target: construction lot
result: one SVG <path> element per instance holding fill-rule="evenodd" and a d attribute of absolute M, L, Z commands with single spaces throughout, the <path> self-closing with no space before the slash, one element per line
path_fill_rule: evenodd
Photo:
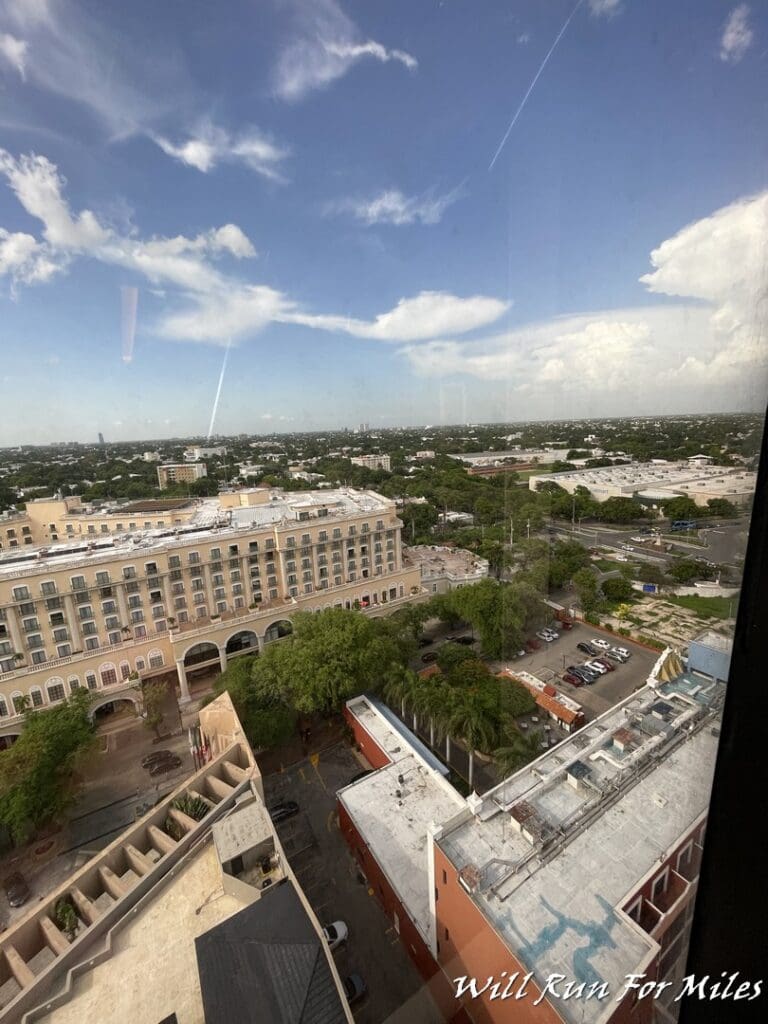
<path fill-rule="evenodd" d="M 541 642 L 541 649 L 504 664 L 512 672 L 524 670 L 551 684 L 567 696 L 582 705 L 587 721 L 592 720 L 644 685 L 659 654 L 626 638 L 607 633 L 589 624 L 576 623 L 571 631 L 560 631 L 560 638 L 550 643 Z M 615 670 L 604 675 L 593 684 L 577 687 L 562 680 L 562 673 L 570 665 L 580 665 L 591 657 L 576 648 L 579 642 L 589 641 L 592 637 L 603 638 L 613 645 L 623 647 L 631 652 L 631 658 L 625 664 L 615 663 Z"/>

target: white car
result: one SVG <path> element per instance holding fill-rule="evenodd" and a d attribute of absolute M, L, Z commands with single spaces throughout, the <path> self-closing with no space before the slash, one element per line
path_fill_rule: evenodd
<path fill-rule="evenodd" d="M 633 551 L 633 547 L 630 545 L 624 544 L 622 545 L 621 546 L 622 550 L 627 551 Z"/>
<path fill-rule="evenodd" d="M 585 667 L 591 671 L 597 672 L 601 675 L 605 674 L 609 671 L 605 666 L 595 661 L 590 661 L 585 663 Z"/>
<path fill-rule="evenodd" d="M 348 938 L 348 929 L 346 924 L 342 921 L 337 921 L 323 928 L 323 934 L 329 945 L 331 951 L 335 950 L 339 946 Z"/>
<path fill-rule="evenodd" d="M 617 647 L 613 649 L 621 656 L 625 659 L 629 659 L 631 657 L 631 653 L 628 649 L 621 647 Z"/>
<path fill-rule="evenodd" d="M 591 638 L 589 642 L 594 646 L 602 650 L 610 650 L 611 644 L 604 639 L 596 638 Z"/>
<path fill-rule="evenodd" d="M 628 561 L 628 557 L 624 554 L 619 553 L 615 555 L 615 560 L 618 561 L 622 562 L 626 562 Z"/>

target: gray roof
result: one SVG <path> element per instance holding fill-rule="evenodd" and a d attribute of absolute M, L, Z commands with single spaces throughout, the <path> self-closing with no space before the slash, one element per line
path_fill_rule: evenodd
<path fill-rule="evenodd" d="M 285 881 L 244 909 L 195 940 L 198 967 L 206 1024 L 245 1024 L 268 1021 L 272 1024 L 345 1024 L 346 1016 L 323 947 L 290 881 Z"/>

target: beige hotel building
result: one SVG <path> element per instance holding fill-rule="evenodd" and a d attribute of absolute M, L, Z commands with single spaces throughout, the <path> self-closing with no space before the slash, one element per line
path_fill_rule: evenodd
<path fill-rule="evenodd" d="M 98 508 L 85 505 L 76 497 L 31 501 L 23 514 L 0 517 L 0 745 L 21 732 L 23 707 L 42 708 L 60 701 L 80 686 L 94 691 L 93 710 L 119 699 L 141 704 L 140 681 L 175 671 L 181 704 L 190 700 L 190 679 L 203 670 L 224 669 L 233 656 L 256 651 L 290 633 L 293 612 L 331 607 L 361 608 L 364 614 L 384 614 L 392 608 L 425 596 L 419 566 L 404 567 L 401 545 L 401 526 L 393 502 L 371 491 L 348 489 L 296 492 L 254 488 L 196 500 L 150 500 Z"/>

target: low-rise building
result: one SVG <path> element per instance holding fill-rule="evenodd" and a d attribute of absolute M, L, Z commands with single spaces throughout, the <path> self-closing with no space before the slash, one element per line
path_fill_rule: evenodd
<path fill-rule="evenodd" d="M 373 470 L 382 470 L 387 472 L 391 472 L 391 460 L 389 455 L 375 454 L 355 456 L 349 460 L 354 465 Z"/>
<path fill-rule="evenodd" d="M 711 498 L 724 498 L 736 505 L 743 505 L 751 501 L 756 485 L 756 474 L 736 467 L 698 465 L 696 461 L 672 462 L 655 460 L 649 463 L 637 463 L 543 475 L 534 474 L 529 479 L 529 489 L 536 491 L 541 483 L 554 483 L 572 494 L 580 487 L 586 487 L 594 499 L 600 501 L 613 497 L 636 498 L 659 502 L 681 496 L 688 496 L 697 504 L 705 507 Z"/>
<path fill-rule="evenodd" d="M 165 463 L 157 467 L 158 484 L 161 490 L 167 488 L 170 484 L 179 483 L 190 483 L 207 476 L 207 466 L 203 463 L 193 462 L 195 463 Z"/>
<path fill-rule="evenodd" d="M 214 457 L 223 458 L 227 456 L 227 446 L 219 445 L 221 446 L 190 446 L 184 452 L 184 461 L 195 462 Z"/>
<path fill-rule="evenodd" d="M 489 576 L 489 564 L 487 560 L 479 557 L 467 550 L 433 545 L 420 545 L 403 547 L 403 566 L 416 567 L 420 569 L 422 586 L 430 593 L 443 593 L 470 584 L 475 583 Z"/>
<path fill-rule="evenodd" d="M 339 792 L 339 825 L 366 878 L 437 999 L 453 990 L 452 1012 L 482 1024 L 619 1024 L 675 1021 L 685 964 L 724 694 L 724 684 L 684 672 L 678 654 L 668 649 L 658 660 L 646 685 L 482 796 L 450 794 L 445 780 L 365 697 L 347 702 L 346 715 L 359 747 L 377 771 Z M 666 985 L 660 999 L 636 1000 L 625 981 L 632 973 Z M 564 983 L 571 982 L 571 999 L 562 999 Z"/>

